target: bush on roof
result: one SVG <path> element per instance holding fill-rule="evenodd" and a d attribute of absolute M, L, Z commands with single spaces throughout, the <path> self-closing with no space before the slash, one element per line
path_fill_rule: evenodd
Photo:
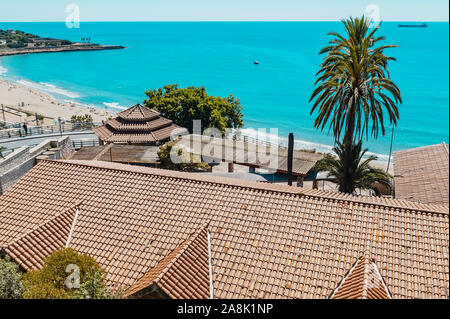
<path fill-rule="evenodd" d="M 102 299 L 111 298 L 112 294 L 104 281 L 104 273 L 97 262 L 91 257 L 87 255 L 78 253 L 70 247 L 56 251 L 46 258 L 41 269 L 31 271 L 24 275 L 23 283 L 24 289 L 23 298 L 30 299 Z"/>
<path fill-rule="evenodd" d="M 21 280 L 22 278 L 22 274 L 17 264 L 10 260 L 10 259 L 7 255 L 4 259 L 0 257 L 0 299 L 18 299 L 22 297 L 23 288 Z"/>
<path fill-rule="evenodd" d="M 181 171 L 192 172 L 200 172 L 198 171 L 206 172 L 211 171 L 211 167 L 208 163 L 201 161 L 200 157 L 196 156 L 185 149 L 180 147 L 177 147 L 175 142 L 169 142 L 164 145 L 160 146 L 157 154 L 158 154 L 160 162 L 159 167 L 165 169 Z M 179 162 L 175 162 L 172 160 L 171 153 L 179 160 Z"/>

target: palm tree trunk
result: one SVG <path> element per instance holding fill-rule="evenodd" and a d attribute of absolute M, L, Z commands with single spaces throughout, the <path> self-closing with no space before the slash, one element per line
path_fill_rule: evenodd
<path fill-rule="evenodd" d="M 355 130 L 354 115 L 352 111 L 347 121 L 347 125 L 344 137 L 343 144 L 345 148 L 344 152 L 343 175 L 343 179 L 339 188 L 339 191 L 350 194 L 353 192 L 351 176 L 352 176 L 351 172 L 350 172 L 352 156 L 351 155 L 353 146 L 354 128 Z"/>

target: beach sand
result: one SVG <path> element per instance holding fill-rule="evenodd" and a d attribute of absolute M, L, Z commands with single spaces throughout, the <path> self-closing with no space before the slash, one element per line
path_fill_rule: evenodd
<path fill-rule="evenodd" d="M 73 104 L 63 102 L 58 100 L 51 95 L 47 93 L 2 79 L 0 79 L 0 104 L 4 104 L 6 112 L 5 113 L 6 121 L 11 122 L 28 122 L 29 125 L 35 125 L 35 116 L 31 114 L 37 113 L 45 116 L 43 125 L 50 125 L 54 123 L 53 119 L 60 117 L 69 121 L 72 115 L 77 115 L 90 114 L 95 122 L 98 123 L 110 117 L 113 117 L 115 114 L 111 112 L 103 112 L 92 107 L 84 107 Z M 0 120 L 3 121 L 3 115 L 0 107 Z M 14 109 L 20 111 L 15 113 Z M 26 112 L 30 113 L 27 116 Z"/>

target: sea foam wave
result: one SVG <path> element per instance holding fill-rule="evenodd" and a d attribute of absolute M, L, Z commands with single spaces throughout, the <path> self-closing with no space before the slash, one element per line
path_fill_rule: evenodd
<path fill-rule="evenodd" d="M 0 75 L 7 73 L 9 71 L 7 69 L 1 66 L 0 67 Z"/>
<path fill-rule="evenodd" d="M 38 82 L 40 83 L 30 81 L 28 80 L 18 80 L 17 83 L 39 90 L 44 91 L 48 93 L 51 93 L 60 95 L 71 98 L 79 98 L 80 94 L 66 90 L 66 89 L 58 87 L 52 84 L 43 82 Z"/>
<path fill-rule="evenodd" d="M 127 109 L 129 107 L 120 106 L 119 103 L 115 102 L 107 103 L 109 102 L 103 102 L 103 104 L 109 108 L 111 108 L 123 110 Z"/>
<path fill-rule="evenodd" d="M 268 142 L 284 146 L 288 146 L 288 138 L 280 136 L 276 134 L 268 132 L 265 130 L 258 130 L 251 128 L 244 128 L 239 130 L 242 135 L 262 140 Z M 294 139 L 294 149 L 313 150 L 323 153 L 333 153 L 333 145 L 329 145 L 317 143 L 312 142 L 304 140 Z M 379 161 L 387 162 L 389 159 L 389 155 L 367 152 L 365 156 L 373 155 L 377 156 Z"/>

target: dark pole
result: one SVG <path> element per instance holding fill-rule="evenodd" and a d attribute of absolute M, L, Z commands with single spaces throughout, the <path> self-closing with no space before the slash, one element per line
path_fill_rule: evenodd
<path fill-rule="evenodd" d="M 62 122 L 60 117 L 58 117 L 58 122 L 59 126 L 60 136 L 62 136 L 62 123 L 60 122 Z"/>
<path fill-rule="evenodd" d="M 292 186 L 292 181 L 293 177 L 292 173 L 293 157 L 294 139 L 293 133 L 289 133 L 288 144 L 288 161 L 287 165 L 288 173 L 288 185 L 291 186 Z"/>
<path fill-rule="evenodd" d="M 392 151 L 393 138 L 394 134 L 394 127 L 395 127 L 393 124 L 392 131 L 390 145 L 390 149 L 388 162 L 386 172 L 390 171 L 389 170 L 390 163 Z"/>
<path fill-rule="evenodd" d="M 3 120 L 5 125 L 6 125 L 6 120 L 4 108 L 3 104 L 1 104 L 3 116 Z"/>

